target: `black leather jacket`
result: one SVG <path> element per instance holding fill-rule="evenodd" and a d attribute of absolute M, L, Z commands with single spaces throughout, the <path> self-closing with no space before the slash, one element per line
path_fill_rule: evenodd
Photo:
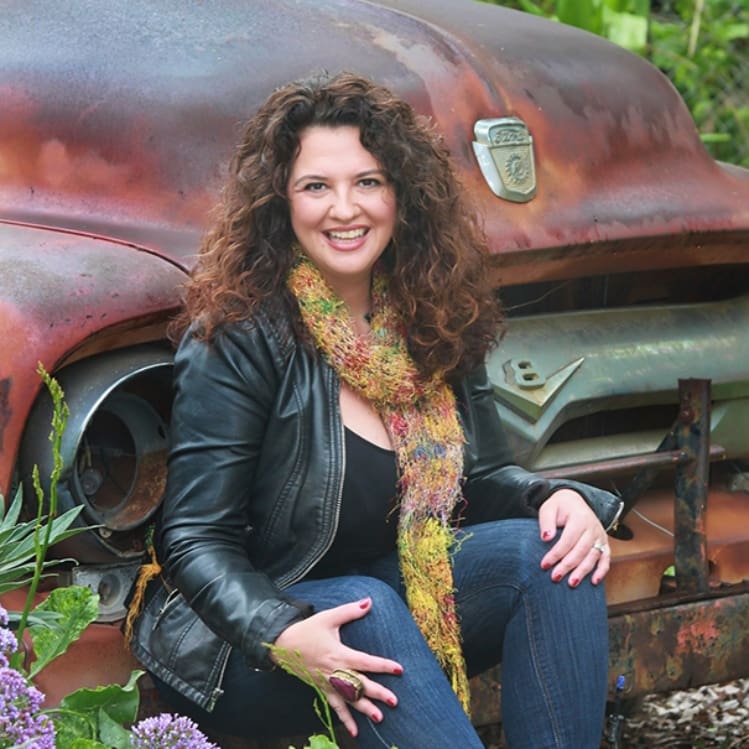
<path fill-rule="evenodd" d="M 273 642 L 288 625 L 312 613 L 308 605 L 285 596 L 284 589 L 307 574 L 327 551 L 336 532 L 346 457 L 339 403 L 339 379 L 333 370 L 313 352 L 296 340 L 283 316 L 260 311 L 252 322 L 225 326 L 210 344 L 196 340 L 188 332 L 176 355 L 169 475 L 156 544 L 164 575 L 151 586 L 131 644 L 134 654 L 158 677 L 209 711 L 220 694 L 223 670 L 231 648 L 239 648 L 250 668 L 272 668 L 265 643 Z M 511 458 L 493 401 L 492 390 L 483 367 L 455 389 L 466 440 L 464 467 L 465 524 L 511 517 L 534 516 L 541 503 L 559 486 L 576 486 L 607 527 L 613 522 L 621 502 L 608 492 L 571 482 L 548 481 L 511 464 Z"/>

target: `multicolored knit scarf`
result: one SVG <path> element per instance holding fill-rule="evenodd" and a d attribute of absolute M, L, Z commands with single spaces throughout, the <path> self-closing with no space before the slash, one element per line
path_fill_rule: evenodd
<path fill-rule="evenodd" d="M 455 606 L 450 550 L 454 540 L 450 515 L 461 496 L 460 484 L 463 466 L 463 432 L 458 419 L 454 393 L 439 375 L 425 380 L 419 373 L 407 349 L 402 323 L 389 301 L 387 280 L 376 274 L 373 286 L 373 313 L 369 336 L 356 336 L 348 307 L 331 289 L 312 262 L 302 257 L 289 274 L 288 285 L 298 301 L 302 318 L 318 349 L 344 382 L 373 405 L 382 418 L 392 440 L 399 472 L 399 502 L 398 551 L 409 607 L 428 644 L 448 676 L 464 708 L 468 711 L 469 691 Z"/>

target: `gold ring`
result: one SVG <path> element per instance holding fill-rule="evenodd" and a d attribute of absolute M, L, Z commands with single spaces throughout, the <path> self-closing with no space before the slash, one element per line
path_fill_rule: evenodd
<path fill-rule="evenodd" d="M 345 669 L 337 669 L 331 675 L 328 680 L 332 688 L 340 694 L 346 702 L 352 703 L 358 701 L 362 697 L 364 690 L 364 685 L 361 677 L 356 671 Z"/>

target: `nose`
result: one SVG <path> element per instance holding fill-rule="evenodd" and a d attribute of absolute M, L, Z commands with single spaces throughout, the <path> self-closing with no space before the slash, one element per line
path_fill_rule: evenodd
<path fill-rule="evenodd" d="M 359 207 L 355 197 L 351 190 L 347 188 L 342 188 L 333 192 L 333 199 L 329 211 L 330 217 L 342 223 L 347 223 L 357 216 L 359 211 Z"/>

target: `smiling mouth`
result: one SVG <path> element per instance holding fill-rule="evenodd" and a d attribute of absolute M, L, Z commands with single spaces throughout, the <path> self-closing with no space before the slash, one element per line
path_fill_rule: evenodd
<path fill-rule="evenodd" d="M 329 231 L 325 232 L 330 239 L 338 241 L 343 241 L 359 239 L 366 235 L 369 229 L 363 228 L 362 228 L 345 231 Z"/>

